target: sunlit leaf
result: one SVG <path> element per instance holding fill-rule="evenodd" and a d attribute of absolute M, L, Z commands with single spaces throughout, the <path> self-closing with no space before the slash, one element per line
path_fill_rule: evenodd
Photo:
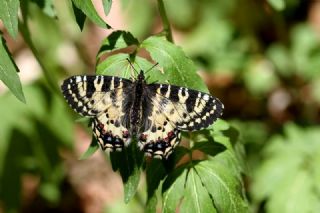
<path fill-rule="evenodd" d="M 202 213 L 211 212 L 213 213 L 218 211 L 215 208 L 215 203 L 210 196 L 205 185 L 201 182 L 201 178 L 199 177 L 203 174 L 198 173 L 196 169 L 190 169 L 187 176 L 187 180 L 185 186 L 185 192 L 183 201 L 181 205 L 181 212 L 197 212 Z"/>
<path fill-rule="evenodd" d="M 81 31 L 82 29 L 83 31 L 84 24 L 86 19 L 86 15 L 83 11 L 82 13 L 82 10 L 75 6 L 74 2 L 72 2 L 72 6 L 75 18 L 78 25 Z"/>
<path fill-rule="evenodd" d="M 80 9 L 86 16 L 96 24 L 101 27 L 106 28 L 111 28 L 98 14 L 96 10 L 93 5 L 91 0 L 86 1 L 76 0 L 72 0 L 72 1 L 76 7 Z"/>
<path fill-rule="evenodd" d="M 19 4 L 19 0 L 11 0 L 7 1 L 5 0 L 1 0 L 0 3 L 0 18 L 11 36 L 15 39 L 18 33 L 18 14 Z"/>
<path fill-rule="evenodd" d="M 132 77 L 137 77 L 137 76 L 140 71 L 140 69 L 144 71 L 146 71 L 150 69 L 154 64 L 151 63 L 145 59 L 139 56 L 136 56 L 133 63 L 132 63 L 136 70 L 136 71 L 131 67 L 127 59 L 130 57 L 128 54 L 115 54 L 117 55 L 112 55 L 108 57 L 103 61 L 97 65 L 96 69 L 96 73 L 106 75 L 123 77 L 129 79 Z M 160 82 L 161 83 L 166 83 L 168 79 L 167 75 L 162 73 L 158 68 L 159 67 L 154 67 L 151 72 L 146 73 L 146 78 L 148 83 Z"/>
<path fill-rule="evenodd" d="M 185 186 L 187 174 L 187 172 L 186 168 L 182 167 L 182 168 L 177 169 L 166 178 L 163 184 L 162 189 L 162 204 L 163 212 L 166 213 L 176 212 L 176 210 L 180 201 L 185 194 Z"/>
<path fill-rule="evenodd" d="M 128 47 L 132 45 L 137 45 L 140 43 L 139 42 L 130 32 L 122 31 L 114 31 L 107 37 L 102 41 L 100 49 L 98 52 L 97 56 L 97 60 L 99 60 L 102 55 L 106 53 L 124 48 Z"/>
<path fill-rule="evenodd" d="M 10 90 L 19 100 L 25 103 L 25 98 L 22 89 L 21 83 L 19 77 L 17 73 L 19 71 L 10 54 L 6 46 L 5 41 L 1 35 L 0 37 L 0 59 L 1 57 L 0 64 L 0 79 Z"/>
<path fill-rule="evenodd" d="M 174 85 L 183 86 L 205 92 L 209 92 L 207 88 L 201 79 L 196 73 L 196 69 L 193 63 L 184 53 L 181 48 L 167 41 L 163 37 L 152 36 L 145 40 L 141 43 L 141 47 L 146 49 L 150 54 L 153 60 L 159 63 L 168 79 L 169 82 Z"/>
<path fill-rule="evenodd" d="M 213 159 L 212 160 L 199 162 L 195 167 L 196 170 L 207 191 L 212 197 L 215 207 L 218 211 L 216 212 L 235 212 L 233 213 L 241 212 L 245 213 L 248 212 L 248 204 L 244 196 L 243 191 L 243 186 L 241 185 L 241 181 L 239 181 L 238 177 L 234 176 L 232 171 L 230 171 L 231 168 L 226 167 L 222 165 L 217 162 Z"/>

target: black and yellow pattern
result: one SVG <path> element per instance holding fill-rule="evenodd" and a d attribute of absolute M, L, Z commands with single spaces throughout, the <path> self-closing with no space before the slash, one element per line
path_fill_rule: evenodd
<path fill-rule="evenodd" d="M 223 105 L 218 99 L 208 94 L 182 87 L 172 85 L 160 84 L 147 84 L 142 70 L 134 82 L 127 79 L 110 76 L 74 76 L 64 81 L 62 85 L 62 90 L 65 98 L 69 104 L 75 111 L 84 116 L 88 116 L 93 118 L 92 126 L 94 134 L 102 148 L 112 151 L 120 151 L 130 143 L 132 137 L 137 137 L 139 141 L 138 145 L 147 155 L 159 158 L 167 158 L 172 152 L 175 146 L 179 143 L 181 136 L 181 131 L 190 131 L 199 130 L 207 127 L 213 123 L 216 119 L 222 115 Z"/>

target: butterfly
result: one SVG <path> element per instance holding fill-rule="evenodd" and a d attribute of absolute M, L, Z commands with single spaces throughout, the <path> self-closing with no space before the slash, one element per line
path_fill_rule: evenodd
<path fill-rule="evenodd" d="M 135 137 L 138 141 L 138 147 L 148 156 L 167 159 L 181 140 L 181 131 L 193 131 L 202 129 L 207 127 L 223 114 L 224 105 L 219 99 L 208 94 L 198 91 L 173 85 L 152 83 L 148 84 L 142 69 L 135 79 L 131 80 L 114 76 L 98 75 L 83 75 L 73 76 L 65 80 L 61 87 L 64 97 L 73 110 L 80 114 L 91 118 L 93 133 L 97 140 L 103 150 L 116 151 L 122 151 L 130 142 Z"/>

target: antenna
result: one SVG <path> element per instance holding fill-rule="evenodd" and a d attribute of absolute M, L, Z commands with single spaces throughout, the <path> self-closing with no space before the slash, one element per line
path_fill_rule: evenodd
<path fill-rule="evenodd" d="M 154 67 L 155 67 L 160 63 L 157 63 L 155 64 L 144 73 L 145 74 L 146 74 L 151 71 Z M 146 81 L 147 80 L 149 79 L 150 75 L 146 77 Z M 155 82 L 156 82 L 156 81 L 155 80 Z"/>
<path fill-rule="evenodd" d="M 133 70 L 134 70 L 137 75 L 140 73 L 135 69 L 135 68 L 131 62 L 129 58 L 126 58 L 126 59 L 130 65 Z"/>
<path fill-rule="evenodd" d="M 146 71 L 145 70 L 145 74 L 146 74 L 150 71 L 155 67 L 160 64 L 158 63 L 155 64 L 150 68 Z"/>

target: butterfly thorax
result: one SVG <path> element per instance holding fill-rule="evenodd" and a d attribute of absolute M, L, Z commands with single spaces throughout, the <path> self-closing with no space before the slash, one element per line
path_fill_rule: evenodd
<path fill-rule="evenodd" d="M 133 102 L 132 106 L 130 110 L 130 123 L 132 135 L 138 134 L 137 133 L 141 124 L 142 118 L 142 102 L 144 90 L 144 88 L 146 84 L 145 78 L 142 70 L 140 73 L 137 78 L 137 79 L 134 84 L 133 91 L 134 89 L 134 95 Z"/>

